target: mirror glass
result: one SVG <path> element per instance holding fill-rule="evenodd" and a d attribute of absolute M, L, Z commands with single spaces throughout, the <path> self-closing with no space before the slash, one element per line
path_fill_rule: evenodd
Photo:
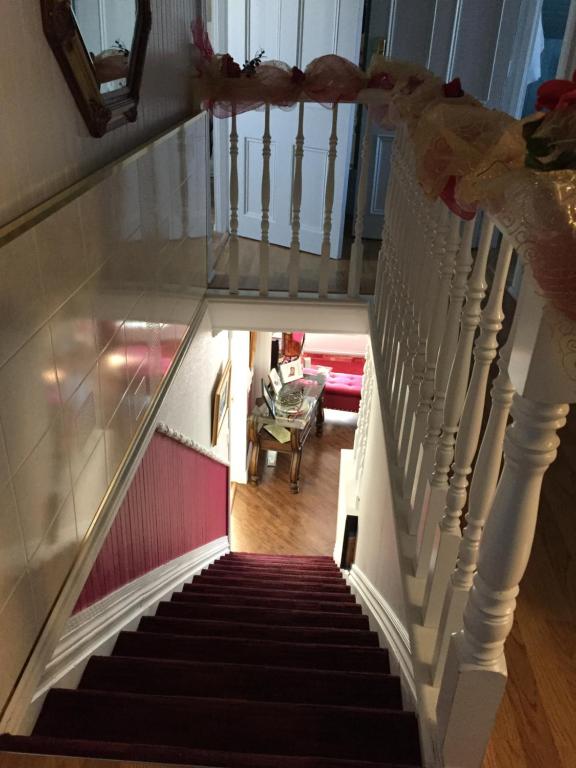
<path fill-rule="evenodd" d="M 101 93 L 109 93 L 126 87 L 137 14 L 137 0 L 73 0 L 72 6 L 84 43 L 93 63 Z"/>

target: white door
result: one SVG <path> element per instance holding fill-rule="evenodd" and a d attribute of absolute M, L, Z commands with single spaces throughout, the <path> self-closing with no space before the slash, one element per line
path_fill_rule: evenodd
<path fill-rule="evenodd" d="M 228 49 L 235 60 L 241 63 L 252 58 L 258 50 L 264 49 L 267 60 L 282 60 L 303 70 L 313 58 L 334 52 L 358 63 L 364 0 L 245 0 L 228 0 Z M 323 229 L 324 195 L 328 163 L 328 142 L 331 130 L 332 114 L 330 108 L 312 103 L 305 106 L 304 123 L 304 149 L 300 239 L 302 251 L 320 254 Z M 295 139 L 297 131 L 298 107 L 288 111 L 275 108 L 271 109 L 270 130 L 271 136 L 270 181 L 270 242 L 277 245 L 290 246 L 291 189 Z M 239 236 L 260 239 L 261 209 L 262 138 L 264 124 L 264 112 L 256 111 L 240 115 L 237 120 L 239 143 L 238 169 L 239 173 Z M 335 171 L 335 189 L 332 223 L 332 257 L 340 257 L 353 128 L 354 105 L 339 105 L 337 157 Z"/>
<path fill-rule="evenodd" d="M 375 49 L 379 38 L 387 39 L 386 53 L 392 58 L 414 61 L 428 68 L 447 81 L 457 76 L 461 78 L 464 89 L 484 102 L 487 106 L 516 114 L 525 89 L 523 82 L 541 9 L 542 0 L 414 0 L 380 0 L 372 4 L 368 28 L 368 52 Z M 383 206 L 388 178 L 393 132 L 372 126 L 370 150 L 373 163 L 369 179 L 368 203 L 364 234 L 367 238 L 379 238 L 382 226 Z"/>

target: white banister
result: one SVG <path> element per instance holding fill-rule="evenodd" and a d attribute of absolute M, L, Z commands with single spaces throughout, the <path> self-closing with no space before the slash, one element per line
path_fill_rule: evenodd
<path fill-rule="evenodd" d="M 447 311 L 443 319 L 443 332 L 435 367 L 434 394 L 428 417 L 426 436 L 422 448 L 422 458 L 419 471 L 418 484 L 413 511 L 417 519 L 418 543 L 418 551 L 417 572 L 420 577 L 428 571 L 424 561 L 429 561 L 432 549 L 434 527 L 431 536 L 429 519 L 430 481 L 437 447 L 443 422 L 445 400 L 450 371 L 455 353 L 460 323 L 461 310 L 465 295 L 467 277 L 472 262 L 468 244 L 464 242 L 464 247 L 460 247 L 460 220 L 452 214 L 442 271 L 443 283 L 442 288 L 446 293 L 444 304 L 448 301 Z"/>
<path fill-rule="evenodd" d="M 475 265 L 469 284 L 466 304 L 462 317 L 461 331 L 448 386 L 443 429 L 436 455 L 435 467 L 431 482 L 432 492 L 445 499 L 445 506 L 440 524 L 440 539 L 433 568 L 430 572 L 425 596 L 424 623 L 428 626 L 437 626 L 449 577 L 454 568 L 460 537 L 460 518 L 466 498 L 467 475 L 477 447 L 479 433 L 475 436 L 469 432 L 468 412 L 462 435 L 458 430 L 458 425 L 463 414 L 469 374 L 473 341 L 479 322 L 482 329 L 476 346 L 474 370 L 486 366 L 482 390 L 476 390 L 476 379 L 471 385 L 477 399 L 468 403 L 478 411 L 474 416 L 479 430 L 486 393 L 486 385 L 489 366 L 494 359 L 498 348 L 497 335 L 501 329 L 503 317 L 502 304 L 513 246 L 503 239 L 499 252 L 496 270 L 488 301 L 482 314 L 479 310 L 486 291 L 485 275 L 487 251 L 481 251 Z M 458 435 L 458 448 L 453 477 L 448 485 L 448 475 L 455 452 L 457 431 Z"/>
<path fill-rule="evenodd" d="M 302 170 L 304 151 L 304 102 L 300 102 L 299 107 L 297 132 L 295 140 L 294 157 L 294 171 L 292 191 L 292 197 L 291 238 L 289 264 L 289 295 L 297 298 L 299 286 L 300 254 L 300 216 L 302 193 Z"/>
<path fill-rule="evenodd" d="M 269 271 L 269 256 L 270 252 L 269 237 L 269 217 L 270 195 L 270 168 L 271 146 L 270 123 L 270 105 L 266 104 L 264 110 L 264 127 L 262 143 L 262 156 L 263 160 L 261 188 L 261 228 L 260 251 L 260 295 L 265 296 L 268 294 Z"/>
<path fill-rule="evenodd" d="M 459 544 L 457 566 L 453 573 L 446 593 L 432 661 L 432 683 L 438 688 L 443 673 L 450 636 L 462 629 L 463 613 L 476 568 L 481 537 L 493 499 L 501 467 L 504 436 L 514 392 L 507 370 L 510 345 L 502 349 L 499 364 L 499 373 L 492 387 L 491 395 L 492 405 L 476 461 L 468 498 L 468 511 L 466 515 L 466 526 Z M 467 480 L 480 434 L 483 411 L 485 386 L 482 381 L 484 371 L 480 363 L 480 351 L 475 349 L 476 361 L 468 392 L 456 448 L 455 472 L 459 478 L 453 480 L 454 488 L 459 490 L 458 502 L 462 510 L 465 504 Z M 486 378 L 489 369 L 486 365 Z"/>
<path fill-rule="evenodd" d="M 233 294 L 238 293 L 239 285 L 239 264 L 238 215 L 238 144 L 237 121 L 235 112 L 233 112 L 231 118 L 231 127 L 229 140 L 230 144 L 230 221 L 229 248 L 229 292 Z"/>
<path fill-rule="evenodd" d="M 356 210 L 354 229 L 354 241 L 352 246 L 348 282 L 348 295 L 354 298 L 359 295 L 363 264 L 363 234 L 366 209 L 368 183 L 370 163 L 370 149 L 371 121 L 369 108 L 366 115 L 364 133 L 361 146 L 359 160 L 359 176 L 357 189 Z"/>
<path fill-rule="evenodd" d="M 481 542 L 477 571 L 464 613 L 464 630 L 452 637 L 438 701 L 437 714 L 440 740 L 445 765 L 466 768 L 480 767 L 507 678 L 504 645 L 512 626 L 519 585 L 527 565 L 534 537 L 543 475 L 555 457 L 559 441 L 556 433 L 565 423 L 569 405 L 537 402 L 516 394 L 512 406 L 513 424 L 507 428 L 504 444 L 504 466 Z M 470 727 L 470 716 L 474 712 L 474 727 Z"/>
<path fill-rule="evenodd" d="M 330 269 L 331 238 L 332 222 L 332 211 L 334 198 L 335 170 L 337 151 L 337 135 L 338 103 L 332 105 L 332 121 L 328 153 L 328 165 L 325 194 L 324 205 L 323 237 L 321 247 L 321 258 L 318 293 L 321 298 L 326 297 L 328 292 L 328 285 Z"/>

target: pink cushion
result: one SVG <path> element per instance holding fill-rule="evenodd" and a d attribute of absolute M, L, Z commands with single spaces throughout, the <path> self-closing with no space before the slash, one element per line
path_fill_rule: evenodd
<path fill-rule="evenodd" d="M 351 396 L 360 396 L 362 385 L 362 375 L 338 373 L 332 372 L 327 376 L 326 385 L 326 392 L 331 392 L 337 394 L 347 394 Z"/>

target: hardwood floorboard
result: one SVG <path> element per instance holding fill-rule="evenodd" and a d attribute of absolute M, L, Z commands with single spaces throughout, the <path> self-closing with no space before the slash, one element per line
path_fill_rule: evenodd
<path fill-rule="evenodd" d="M 300 494 L 291 494 L 289 487 L 290 454 L 278 454 L 276 467 L 265 467 L 265 456 L 261 456 L 262 478 L 258 486 L 240 485 L 236 487 L 231 520 L 231 544 L 233 550 L 263 553 L 314 555 L 332 555 L 335 537 L 340 449 L 352 448 L 357 415 L 326 409 L 323 434 L 319 437 L 311 432 L 304 446 L 300 477 Z"/>

